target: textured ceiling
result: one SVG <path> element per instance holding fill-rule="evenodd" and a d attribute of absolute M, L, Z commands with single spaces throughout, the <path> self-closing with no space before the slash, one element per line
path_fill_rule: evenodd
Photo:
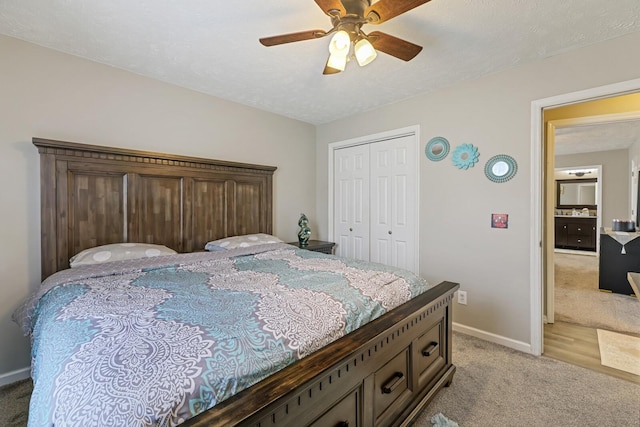
<path fill-rule="evenodd" d="M 323 77 L 322 72 L 328 53 L 328 38 L 266 48 L 257 42 L 260 37 L 312 29 L 330 29 L 330 20 L 312 0 L 245 1 L 199 0 L 182 1 L 154 0 L 0 0 L 0 33 L 205 93 L 314 124 L 321 124 L 510 67 L 640 30 L 640 0 L 434 0 L 379 26 L 367 25 L 365 31 L 379 30 L 423 46 L 424 50 L 413 60 L 407 63 L 381 53 L 373 63 L 361 68 L 352 60 L 344 73 Z"/>
<path fill-rule="evenodd" d="M 557 129 L 555 136 L 556 140 L 555 155 L 564 155 L 588 152 L 593 152 L 624 149 L 629 148 L 633 143 L 640 142 L 640 120 L 626 120 L 622 121 L 574 126 Z"/>

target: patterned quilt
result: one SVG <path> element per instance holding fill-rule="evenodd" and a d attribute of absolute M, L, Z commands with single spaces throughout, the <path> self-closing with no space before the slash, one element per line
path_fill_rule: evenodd
<path fill-rule="evenodd" d="M 243 249 L 165 256 L 142 260 L 123 261 L 62 271 L 51 276 L 17 315 L 17 319 L 32 337 L 32 374 L 35 388 L 30 402 L 29 425 L 118 426 L 177 425 L 383 314 L 430 288 L 425 281 L 406 271 L 299 249 L 285 244 L 272 244 Z"/>

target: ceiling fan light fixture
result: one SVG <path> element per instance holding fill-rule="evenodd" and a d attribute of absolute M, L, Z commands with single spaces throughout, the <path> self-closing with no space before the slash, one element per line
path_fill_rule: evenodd
<path fill-rule="evenodd" d="M 357 61 L 360 66 L 364 66 L 370 63 L 377 57 L 377 53 L 372 44 L 365 38 L 361 38 L 355 45 L 354 50 Z"/>
<path fill-rule="evenodd" d="M 328 60 L 327 65 L 327 66 L 337 70 L 344 71 L 346 66 L 347 60 L 347 55 L 342 55 L 334 53 L 331 53 Z"/>
<path fill-rule="evenodd" d="M 302 41 L 316 39 L 331 35 L 331 39 L 328 45 L 330 57 L 323 71 L 325 75 L 338 73 L 346 68 L 346 63 L 352 59 L 357 60 L 360 66 L 365 66 L 374 60 L 377 56 L 377 49 L 391 56 L 404 61 L 410 61 L 421 52 L 422 47 L 407 41 L 379 31 L 375 31 L 368 34 L 362 31 L 362 26 L 369 24 L 379 24 L 386 22 L 419 6 L 429 2 L 428 0 L 316 0 L 314 1 L 330 19 L 332 28 L 327 31 L 319 29 L 303 31 L 260 38 L 260 43 L 265 46 L 273 46 Z"/>
<path fill-rule="evenodd" d="M 329 52 L 333 55 L 343 56 L 346 58 L 348 54 L 350 49 L 351 41 L 349 34 L 344 30 L 340 30 L 333 36 L 329 45 Z"/>

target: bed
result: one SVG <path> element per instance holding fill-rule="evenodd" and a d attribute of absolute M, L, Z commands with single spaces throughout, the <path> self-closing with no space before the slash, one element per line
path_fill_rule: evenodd
<path fill-rule="evenodd" d="M 30 424 L 125 425 L 369 426 L 410 424 L 440 388 L 449 384 L 456 369 L 451 362 L 451 301 L 458 284 L 448 282 L 432 285 L 406 271 L 299 249 L 277 240 L 203 250 L 208 242 L 225 242 L 272 235 L 272 191 L 274 167 L 220 161 L 33 138 L 41 157 L 42 288 L 19 312 L 26 333 L 32 333 L 32 375 L 34 379 Z M 76 254 L 98 247 L 123 244 L 169 248 L 171 252 L 143 258 L 118 260 L 69 268 L 69 260 Z M 127 330 L 126 339 L 115 333 Z"/>

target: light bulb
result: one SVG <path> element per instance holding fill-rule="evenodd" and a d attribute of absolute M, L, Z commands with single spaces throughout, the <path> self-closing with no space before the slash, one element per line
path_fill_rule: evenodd
<path fill-rule="evenodd" d="M 329 45 L 329 50 L 332 55 L 334 54 L 346 57 L 349 51 L 350 46 L 351 42 L 349 35 L 346 31 L 340 30 L 333 36 Z"/>
<path fill-rule="evenodd" d="M 327 65 L 329 67 L 342 71 L 345 69 L 347 60 L 347 56 L 334 53 L 331 53 L 328 60 Z"/>
<path fill-rule="evenodd" d="M 374 48 L 372 44 L 366 39 L 362 37 L 355 45 L 355 55 L 359 65 L 364 66 L 371 62 L 377 57 L 377 53 Z"/>

